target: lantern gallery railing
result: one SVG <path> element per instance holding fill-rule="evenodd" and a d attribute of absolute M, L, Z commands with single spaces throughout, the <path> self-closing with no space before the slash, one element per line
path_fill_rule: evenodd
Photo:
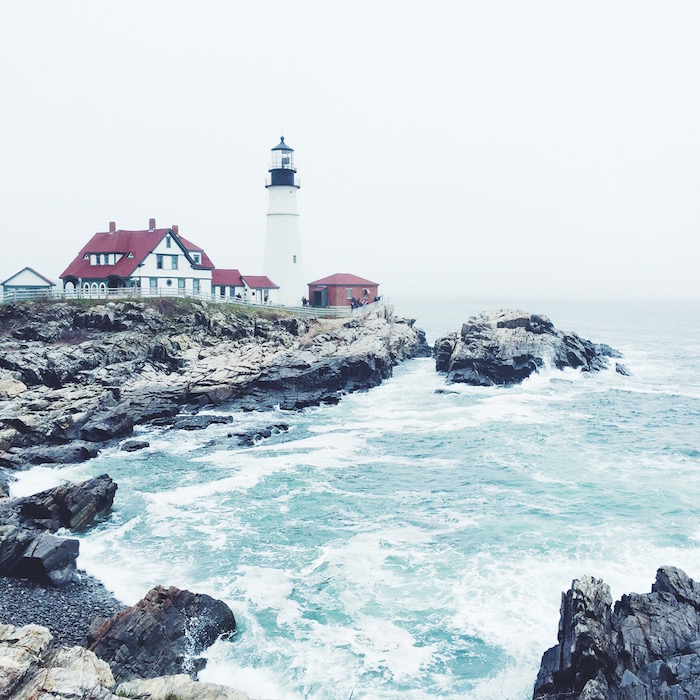
<path fill-rule="evenodd" d="M 381 300 L 353 309 L 349 307 L 335 307 L 287 306 L 256 302 L 243 299 L 232 299 L 210 294 L 193 292 L 188 290 L 161 288 L 154 289 L 148 288 L 126 287 L 117 289 L 99 289 L 91 291 L 45 290 L 6 290 L 0 299 L 0 303 L 43 300 L 102 300 L 162 298 L 178 298 L 218 304 L 228 304 L 234 306 L 260 308 L 291 313 L 297 316 L 316 318 L 325 317 L 361 317 L 385 303 Z"/>

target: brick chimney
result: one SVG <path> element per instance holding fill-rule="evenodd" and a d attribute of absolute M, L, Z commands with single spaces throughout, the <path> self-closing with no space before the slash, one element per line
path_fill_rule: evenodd
<path fill-rule="evenodd" d="M 156 219 L 154 218 L 150 218 L 149 221 L 149 231 L 151 232 L 155 231 L 156 227 Z"/>
<path fill-rule="evenodd" d="M 115 233 L 116 231 L 116 224 L 114 221 L 110 221 L 109 224 L 109 233 L 110 235 Z"/>
<path fill-rule="evenodd" d="M 177 225 L 172 225 L 171 230 L 172 228 L 173 233 L 177 236 L 179 235 L 179 226 Z"/>

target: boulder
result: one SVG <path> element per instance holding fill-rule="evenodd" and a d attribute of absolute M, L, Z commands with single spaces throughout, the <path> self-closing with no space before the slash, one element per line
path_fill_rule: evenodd
<path fill-rule="evenodd" d="M 224 415 L 198 414 L 200 415 L 186 416 L 175 419 L 172 425 L 173 428 L 183 430 L 196 430 L 203 429 L 214 424 L 227 424 L 233 421 L 233 415 Z"/>
<path fill-rule="evenodd" d="M 484 312 L 464 323 L 459 334 L 451 333 L 436 340 L 433 352 L 437 371 L 446 373 L 448 382 L 461 382 L 477 386 L 507 385 L 521 382 L 533 373 L 548 365 L 560 369 L 570 367 L 589 372 L 602 370 L 609 366 L 608 357 L 617 352 L 608 346 L 597 345 L 576 335 L 558 330 L 546 316 L 511 310 L 502 310 L 495 312 Z"/>
<path fill-rule="evenodd" d="M 188 673 L 194 677 L 206 662 L 197 656 L 220 636 L 235 633 L 236 625 L 233 614 L 226 604 L 205 594 L 198 594 L 172 587 L 168 589 L 158 586 L 150 591 L 139 603 L 118 613 L 110 619 L 95 621 L 88 632 L 87 647 L 110 665 L 117 681 L 129 680 L 136 677 L 151 678 L 158 676 Z"/>
<path fill-rule="evenodd" d="M 150 443 L 148 441 L 135 439 L 136 440 L 128 440 L 121 444 L 121 450 L 127 452 L 132 452 L 141 450 L 150 447 Z"/>
<path fill-rule="evenodd" d="M 59 586 L 74 579 L 79 546 L 78 540 L 50 535 L 61 528 L 81 529 L 89 525 L 100 515 L 107 512 L 111 507 L 117 486 L 106 474 L 81 483 L 65 485 L 27 497 L 15 499 L 3 499 L 0 509 L 0 575 L 27 579 Z"/>
<path fill-rule="evenodd" d="M 574 700 L 683 700 L 700 697 L 700 585 L 676 567 L 660 567 L 651 593 L 623 595 L 612 610 L 609 589 L 602 581 L 588 577 L 573 581 L 571 589 L 563 595 L 557 645 L 545 652 L 532 696 L 537 700 L 565 697 Z"/>
<path fill-rule="evenodd" d="M 79 435 L 81 439 L 91 442 L 103 442 L 115 438 L 131 435 L 133 431 L 134 421 L 132 413 L 127 410 L 100 411 L 93 419 L 89 420 L 80 428 Z"/>
<path fill-rule="evenodd" d="M 118 486 L 106 473 L 78 484 L 65 484 L 43 492 L 15 500 L 13 506 L 25 523 L 55 531 L 62 527 L 77 530 L 83 529 L 93 523 L 96 518 L 110 510 Z"/>
<path fill-rule="evenodd" d="M 25 464 L 37 465 L 46 464 L 71 464 L 83 462 L 96 457 L 99 451 L 96 445 L 79 440 L 65 444 L 29 447 L 20 451 L 16 450 L 11 451 L 9 458 L 18 466 Z"/>

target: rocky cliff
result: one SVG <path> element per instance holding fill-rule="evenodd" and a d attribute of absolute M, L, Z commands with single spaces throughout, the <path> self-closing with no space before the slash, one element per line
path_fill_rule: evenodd
<path fill-rule="evenodd" d="M 579 368 L 583 371 L 598 371 L 609 366 L 609 357 L 621 357 L 620 353 L 606 345 L 593 343 L 580 337 L 576 334 L 564 332 L 556 328 L 546 316 L 511 310 L 501 310 L 493 312 L 484 312 L 463 324 L 460 332 L 448 334 L 438 339 L 433 347 L 437 371 L 446 373 L 448 382 L 458 382 L 482 386 L 516 384 L 547 365 L 561 369 L 566 367 Z M 616 369 L 623 374 L 628 372 L 623 365 L 618 364 Z"/>
<path fill-rule="evenodd" d="M 563 594 L 557 644 L 544 654 L 534 690 L 534 700 L 554 700 L 560 698 L 575 700 L 686 700 L 700 697 L 700 585 L 676 567 L 663 567 L 658 569 L 651 593 L 624 595 L 613 608 L 609 588 L 603 581 L 587 576 L 574 580 L 571 589 Z"/>
<path fill-rule="evenodd" d="M 131 434 L 134 425 L 208 405 L 227 404 L 245 409 L 273 408 L 296 409 L 324 402 L 337 402 L 344 393 L 373 386 L 390 376 L 394 366 L 405 359 L 430 353 L 423 332 L 413 327 L 412 321 L 394 317 L 392 307 L 381 307 L 362 319 L 312 320 L 268 312 L 242 313 L 233 307 L 166 299 L 145 303 L 28 303 L 0 305 L 0 467 L 20 468 L 29 464 L 75 462 L 94 456 L 101 442 Z"/>

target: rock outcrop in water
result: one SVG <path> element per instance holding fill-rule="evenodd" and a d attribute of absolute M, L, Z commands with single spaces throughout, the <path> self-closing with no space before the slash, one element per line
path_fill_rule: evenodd
<path fill-rule="evenodd" d="M 448 382 L 458 382 L 481 386 L 504 385 L 519 383 L 548 363 L 559 369 L 567 367 L 579 368 L 583 371 L 597 371 L 609 367 L 608 357 L 620 357 L 619 353 L 606 345 L 596 344 L 581 338 L 574 333 L 567 333 L 555 328 L 551 321 L 545 316 L 510 310 L 501 310 L 494 312 L 483 312 L 478 316 L 472 317 L 463 325 L 460 333 L 451 333 L 436 340 L 434 351 L 437 371 L 446 373 Z"/>
<path fill-rule="evenodd" d="M 282 408 L 295 409 L 326 402 L 337 402 L 344 393 L 375 386 L 390 375 L 394 366 L 403 360 L 430 353 L 423 332 L 414 328 L 412 321 L 394 317 L 391 307 L 381 307 L 364 318 L 322 320 L 277 316 L 263 310 L 257 314 L 241 313 L 232 307 L 165 299 L 149 303 L 123 302 L 98 305 L 81 303 L 29 303 L 0 305 L 0 467 L 15 469 L 41 463 L 67 463 L 91 458 L 103 441 L 131 435 L 134 425 L 177 415 L 185 408 L 194 413 L 203 406 L 225 404 L 246 409 Z"/>
<path fill-rule="evenodd" d="M 206 662 L 196 657 L 220 636 L 229 636 L 235 632 L 236 626 L 234 615 L 225 603 L 204 594 L 197 594 L 171 586 L 168 590 L 159 585 L 147 593 L 145 597 L 134 606 L 119 612 L 111 619 L 95 621 L 88 632 L 87 647 L 102 659 L 108 662 L 117 681 L 135 678 L 149 678 L 186 672 L 194 677 Z"/>
<path fill-rule="evenodd" d="M 587 576 L 573 581 L 571 589 L 563 594 L 557 644 L 544 654 L 534 690 L 534 700 L 553 700 L 563 698 L 574 700 L 686 700 L 700 697 L 700 585 L 676 567 L 663 567 L 658 569 L 651 593 L 624 595 L 611 610 L 611 598 L 608 586 L 598 579 Z"/>
<path fill-rule="evenodd" d="M 27 497 L 0 501 L 0 575 L 27 579 L 55 585 L 62 585 L 72 580 L 76 571 L 76 563 L 79 547 L 78 540 L 54 535 L 61 528 L 79 530 L 88 526 L 99 516 L 111 508 L 117 487 L 108 475 L 103 475 L 79 484 L 65 485 Z"/>

